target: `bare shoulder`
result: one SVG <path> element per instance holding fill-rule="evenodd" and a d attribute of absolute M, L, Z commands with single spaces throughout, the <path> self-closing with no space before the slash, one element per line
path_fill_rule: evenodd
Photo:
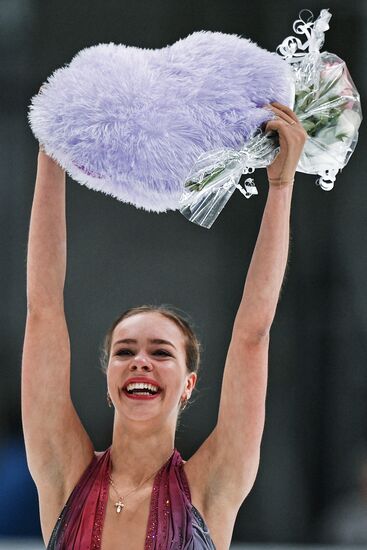
<path fill-rule="evenodd" d="M 58 306 L 28 311 L 22 358 L 22 421 L 28 468 L 37 487 L 40 506 L 40 516 L 43 535 L 46 539 L 72 490 L 94 456 L 93 444 L 81 421 L 70 396 L 70 370 L 71 356 L 68 329 L 63 309 Z"/>
<path fill-rule="evenodd" d="M 260 449 L 265 417 L 265 405 L 267 373 L 268 336 L 249 338 L 235 330 L 226 358 L 217 424 L 209 436 L 184 466 L 191 487 L 193 504 L 198 503 L 198 507 L 206 521 L 215 529 L 218 523 L 225 522 L 227 531 L 232 530 L 238 510 L 252 489 L 257 475 L 260 461 Z"/>
<path fill-rule="evenodd" d="M 192 503 L 199 512 L 207 525 L 209 532 L 217 550 L 228 550 L 232 537 L 234 525 L 240 504 L 237 499 L 231 498 L 231 495 L 223 491 L 222 484 L 217 484 L 215 480 L 216 463 L 214 449 L 214 441 L 215 435 L 212 433 L 192 456 L 183 465 L 190 489 Z"/>
<path fill-rule="evenodd" d="M 44 482 L 37 481 L 37 488 L 39 500 L 40 521 L 43 538 L 46 545 L 47 545 L 57 521 L 67 501 L 81 478 L 94 459 L 103 453 L 98 453 L 93 450 L 83 456 L 79 455 L 74 463 L 70 462 L 70 472 L 69 476 L 62 476 L 59 480 L 56 476 L 52 481 L 49 477 L 46 477 Z"/>

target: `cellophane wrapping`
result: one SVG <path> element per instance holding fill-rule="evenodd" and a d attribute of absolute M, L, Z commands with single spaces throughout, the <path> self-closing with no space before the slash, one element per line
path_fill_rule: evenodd
<path fill-rule="evenodd" d="M 303 11 L 293 27 L 296 34 L 305 34 L 309 41 L 302 45 L 300 39 L 295 37 L 286 38 L 277 50 L 292 67 L 294 79 L 294 103 L 293 109 L 308 134 L 308 137 L 296 171 L 319 176 L 315 182 L 324 190 L 332 190 L 336 175 L 347 163 L 354 150 L 358 140 L 358 131 L 362 118 L 360 97 L 344 61 L 334 54 L 320 51 L 331 15 L 328 10 L 323 10 L 315 22 L 308 11 L 304 10 L 309 15 L 305 21 Z M 180 212 L 191 221 L 209 229 L 236 189 L 239 189 L 246 198 L 258 193 L 253 178 L 247 178 L 242 186 L 239 182 L 242 175 L 253 173 L 256 168 L 263 168 L 272 163 L 279 150 L 279 143 L 276 132 L 266 132 L 260 127 L 240 150 L 222 149 L 205 153 L 198 158 L 185 183 L 185 189 L 180 201 Z M 302 49 L 301 53 L 297 53 L 297 49 Z"/>

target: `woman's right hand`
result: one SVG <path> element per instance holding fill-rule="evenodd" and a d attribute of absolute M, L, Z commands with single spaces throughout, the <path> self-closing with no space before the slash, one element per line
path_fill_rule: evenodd
<path fill-rule="evenodd" d="M 300 121 L 294 112 L 288 107 L 279 103 L 275 102 L 267 107 L 275 113 L 276 118 L 269 121 L 266 126 L 265 131 L 277 131 L 279 136 L 280 149 L 278 154 L 272 163 L 267 168 L 268 179 L 271 187 L 282 187 L 292 184 L 298 163 L 308 136 Z"/>

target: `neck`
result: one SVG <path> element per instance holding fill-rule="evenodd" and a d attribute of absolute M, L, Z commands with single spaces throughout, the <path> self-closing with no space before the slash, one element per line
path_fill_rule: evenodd
<path fill-rule="evenodd" d="M 143 480 L 157 472 L 161 467 L 170 457 L 174 448 L 174 429 L 170 426 L 156 428 L 144 426 L 122 422 L 119 416 L 115 414 L 113 434 L 113 439 L 111 447 L 111 475 L 116 482 L 121 486 L 138 486 Z"/>

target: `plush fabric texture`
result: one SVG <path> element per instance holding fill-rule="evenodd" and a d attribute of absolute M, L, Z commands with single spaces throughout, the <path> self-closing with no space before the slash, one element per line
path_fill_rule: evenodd
<path fill-rule="evenodd" d="M 200 154 L 218 148 L 240 149 L 259 126 L 274 116 L 263 105 L 276 101 L 292 106 L 292 74 L 289 65 L 276 54 L 261 48 L 254 42 L 236 35 L 207 31 L 197 31 L 169 46 L 159 49 L 144 49 L 112 43 L 95 45 L 81 50 L 68 65 L 58 69 L 49 77 L 39 93 L 32 98 L 28 116 L 33 133 L 48 153 L 78 182 L 144 209 L 159 212 L 178 208 L 178 202 L 191 169 Z"/>

